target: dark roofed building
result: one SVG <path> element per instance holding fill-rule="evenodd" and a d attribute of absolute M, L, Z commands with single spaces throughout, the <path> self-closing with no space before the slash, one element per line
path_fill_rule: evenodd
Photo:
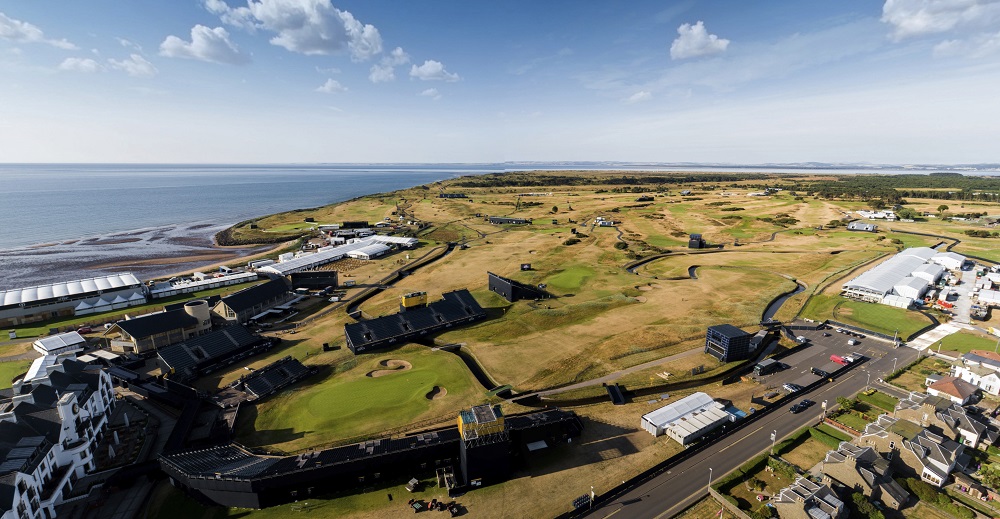
<path fill-rule="evenodd" d="M 751 356 L 751 341 L 753 335 L 730 324 L 723 324 L 709 327 L 706 335 L 705 352 L 714 356 L 723 362 L 745 360 Z"/>
<path fill-rule="evenodd" d="M 488 286 L 490 290 L 500 295 L 510 302 L 514 302 L 521 299 L 545 299 L 551 296 L 543 289 L 500 276 L 488 271 Z"/>
<path fill-rule="evenodd" d="M 281 279 L 273 279 L 265 283 L 244 289 L 223 298 L 212 308 L 214 314 L 230 322 L 239 323 L 246 323 L 259 314 L 269 309 L 288 301 L 292 296 L 285 281 Z"/>
<path fill-rule="evenodd" d="M 233 325 L 183 342 L 160 349 L 157 354 L 158 364 L 163 374 L 180 381 L 193 379 L 214 369 L 231 363 L 264 350 L 270 346 L 270 340 L 254 334 L 243 325 Z"/>
<path fill-rule="evenodd" d="M 523 225 L 530 224 L 533 222 L 529 219 L 521 218 L 499 217 L 489 217 L 489 223 L 496 225 Z"/>
<path fill-rule="evenodd" d="M 706 244 L 701 234 L 690 234 L 689 239 L 688 245 L 690 249 L 698 249 L 705 248 Z"/>
<path fill-rule="evenodd" d="M 473 322 L 486 317 L 486 312 L 466 289 L 443 293 L 442 300 L 428 304 L 422 308 L 411 309 L 404 312 L 344 325 L 347 347 L 355 354 L 396 344 L 430 333 L 457 325 Z"/>
<path fill-rule="evenodd" d="M 199 319 L 182 309 L 150 314 L 117 322 L 109 329 L 104 332 L 104 336 L 112 337 L 110 344 L 111 350 L 120 353 L 128 352 L 139 353 L 150 351 L 176 343 L 203 332 L 209 328 L 201 324 Z"/>
<path fill-rule="evenodd" d="M 823 482 L 831 486 L 836 482 L 854 492 L 860 491 L 866 498 L 880 501 L 891 509 L 898 510 L 908 501 L 909 495 L 903 487 L 893 479 L 890 461 L 880 456 L 872 447 L 858 447 L 848 442 L 841 442 L 838 449 L 829 451 L 823 463 Z"/>

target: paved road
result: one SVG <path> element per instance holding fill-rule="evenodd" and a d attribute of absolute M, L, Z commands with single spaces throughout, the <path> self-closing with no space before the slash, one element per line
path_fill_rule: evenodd
<path fill-rule="evenodd" d="M 587 516 L 594 518 L 637 519 L 664 519 L 674 516 L 706 495 L 710 468 L 714 478 L 718 479 L 736 468 L 747 460 L 771 446 L 771 431 L 777 431 L 778 441 L 806 425 L 819 421 L 821 411 L 817 405 L 807 413 L 791 414 L 782 409 L 777 410 L 748 427 L 722 440 L 712 447 L 680 463 L 668 471 L 597 508 Z M 826 400 L 832 403 L 837 397 L 853 395 L 864 388 L 870 371 L 872 380 L 880 378 L 893 368 L 893 358 L 897 358 L 900 366 L 917 359 L 918 351 L 907 348 L 899 348 L 890 356 L 873 359 L 835 381 L 803 396 L 818 402 Z"/>

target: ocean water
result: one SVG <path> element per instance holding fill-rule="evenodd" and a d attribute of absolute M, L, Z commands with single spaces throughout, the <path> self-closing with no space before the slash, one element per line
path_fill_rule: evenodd
<path fill-rule="evenodd" d="M 189 268 L 193 265 L 128 265 L 130 259 L 188 255 L 205 252 L 214 233 L 241 220 L 293 209 L 316 207 L 374 193 L 386 192 L 459 176 L 497 171 L 494 166 L 436 165 L 121 165 L 0 165 L 0 290 L 131 270 L 145 279 Z M 125 263 L 114 267 L 100 267 L 111 262 Z"/>

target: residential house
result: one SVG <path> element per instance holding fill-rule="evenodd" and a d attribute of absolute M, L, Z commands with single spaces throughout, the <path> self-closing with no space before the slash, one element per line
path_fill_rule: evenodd
<path fill-rule="evenodd" d="M 898 403 L 895 412 L 895 417 L 913 422 L 924 427 L 930 427 L 961 444 L 977 449 L 982 441 L 991 446 L 1000 436 L 1000 431 L 977 416 L 969 414 L 967 410 L 944 397 L 915 392 L 911 392 L 909 396 Z"/>
<path fill-rule="evenodd" d="M 0 460 L 0 519 L 10 519 L 55 517 L 55 507 L 66 499 L 79 478 L 97 469 L 95 455 L 97 444 L 102 438 L 115 404 L 112 380 L 106 372 L 77 361 L 71 355 L 46 355 L 35 360 L 25 377 L 15 382 L 12 388 L 0 390 Z"/>
<path fill-rule="evenodd" d="M 826 484 L 819 484 L 800 476 L 792 485 L 781 490 L 777 498 L 772 502 L 781 519 L 848 519 L 848 512 L 846 506 Z"/>
<path fill-rule="evenodd" d="M 889 460 L 879 456 L 872 447 L 859 447 L 847 442 L 842 442 L 837 450 L 829 450 L 823 463 L 823 482 L 832 487 L 835 483 L 848 488 L 853 492 L 859 492 L 871 500 L 881 501 L 887 507 L 898 511 L 907 502 L 909 495 L 903 487 L 892 478 L 892 471 Z"/>
<path fill-rule="evenodd" d="M 951 399 L 949 400 L 960 405 L 964 405 L 969 402 L 979 389 L 977 386 L 959 378 L 954 376 L 944 376 L 927 386 L 927 393 L 933 396 L 940 396 Z"/>
<path fill-rule="evenodd" d="M 907 420 L 894 418 L 884 414 L 873 423 L 869 423 L 858 441 L 860 446 L 870 446 L 881 455 L 889 459 L 893 466 L 898 472 L 919 477 L 924 481 L 938 487 L 942 487 L 957 464 L 964 451 L 964 446 L 942 435 L 934 433 L 921 425 Z"/>

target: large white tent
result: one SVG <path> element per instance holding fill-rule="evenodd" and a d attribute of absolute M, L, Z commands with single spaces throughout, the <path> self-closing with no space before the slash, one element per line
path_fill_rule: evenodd
<path fill-rule="evenodd" d="M 687 445 L 725 423 L 729 421 L 734 421 L 736 417 L 726 411 L 724 406 L 705 393 L 697 392 L 659 409 L 642 416 L 641 421 L 642 428 L 654 436 L 658 436 L 666 434 L 683 445 Z"/>

